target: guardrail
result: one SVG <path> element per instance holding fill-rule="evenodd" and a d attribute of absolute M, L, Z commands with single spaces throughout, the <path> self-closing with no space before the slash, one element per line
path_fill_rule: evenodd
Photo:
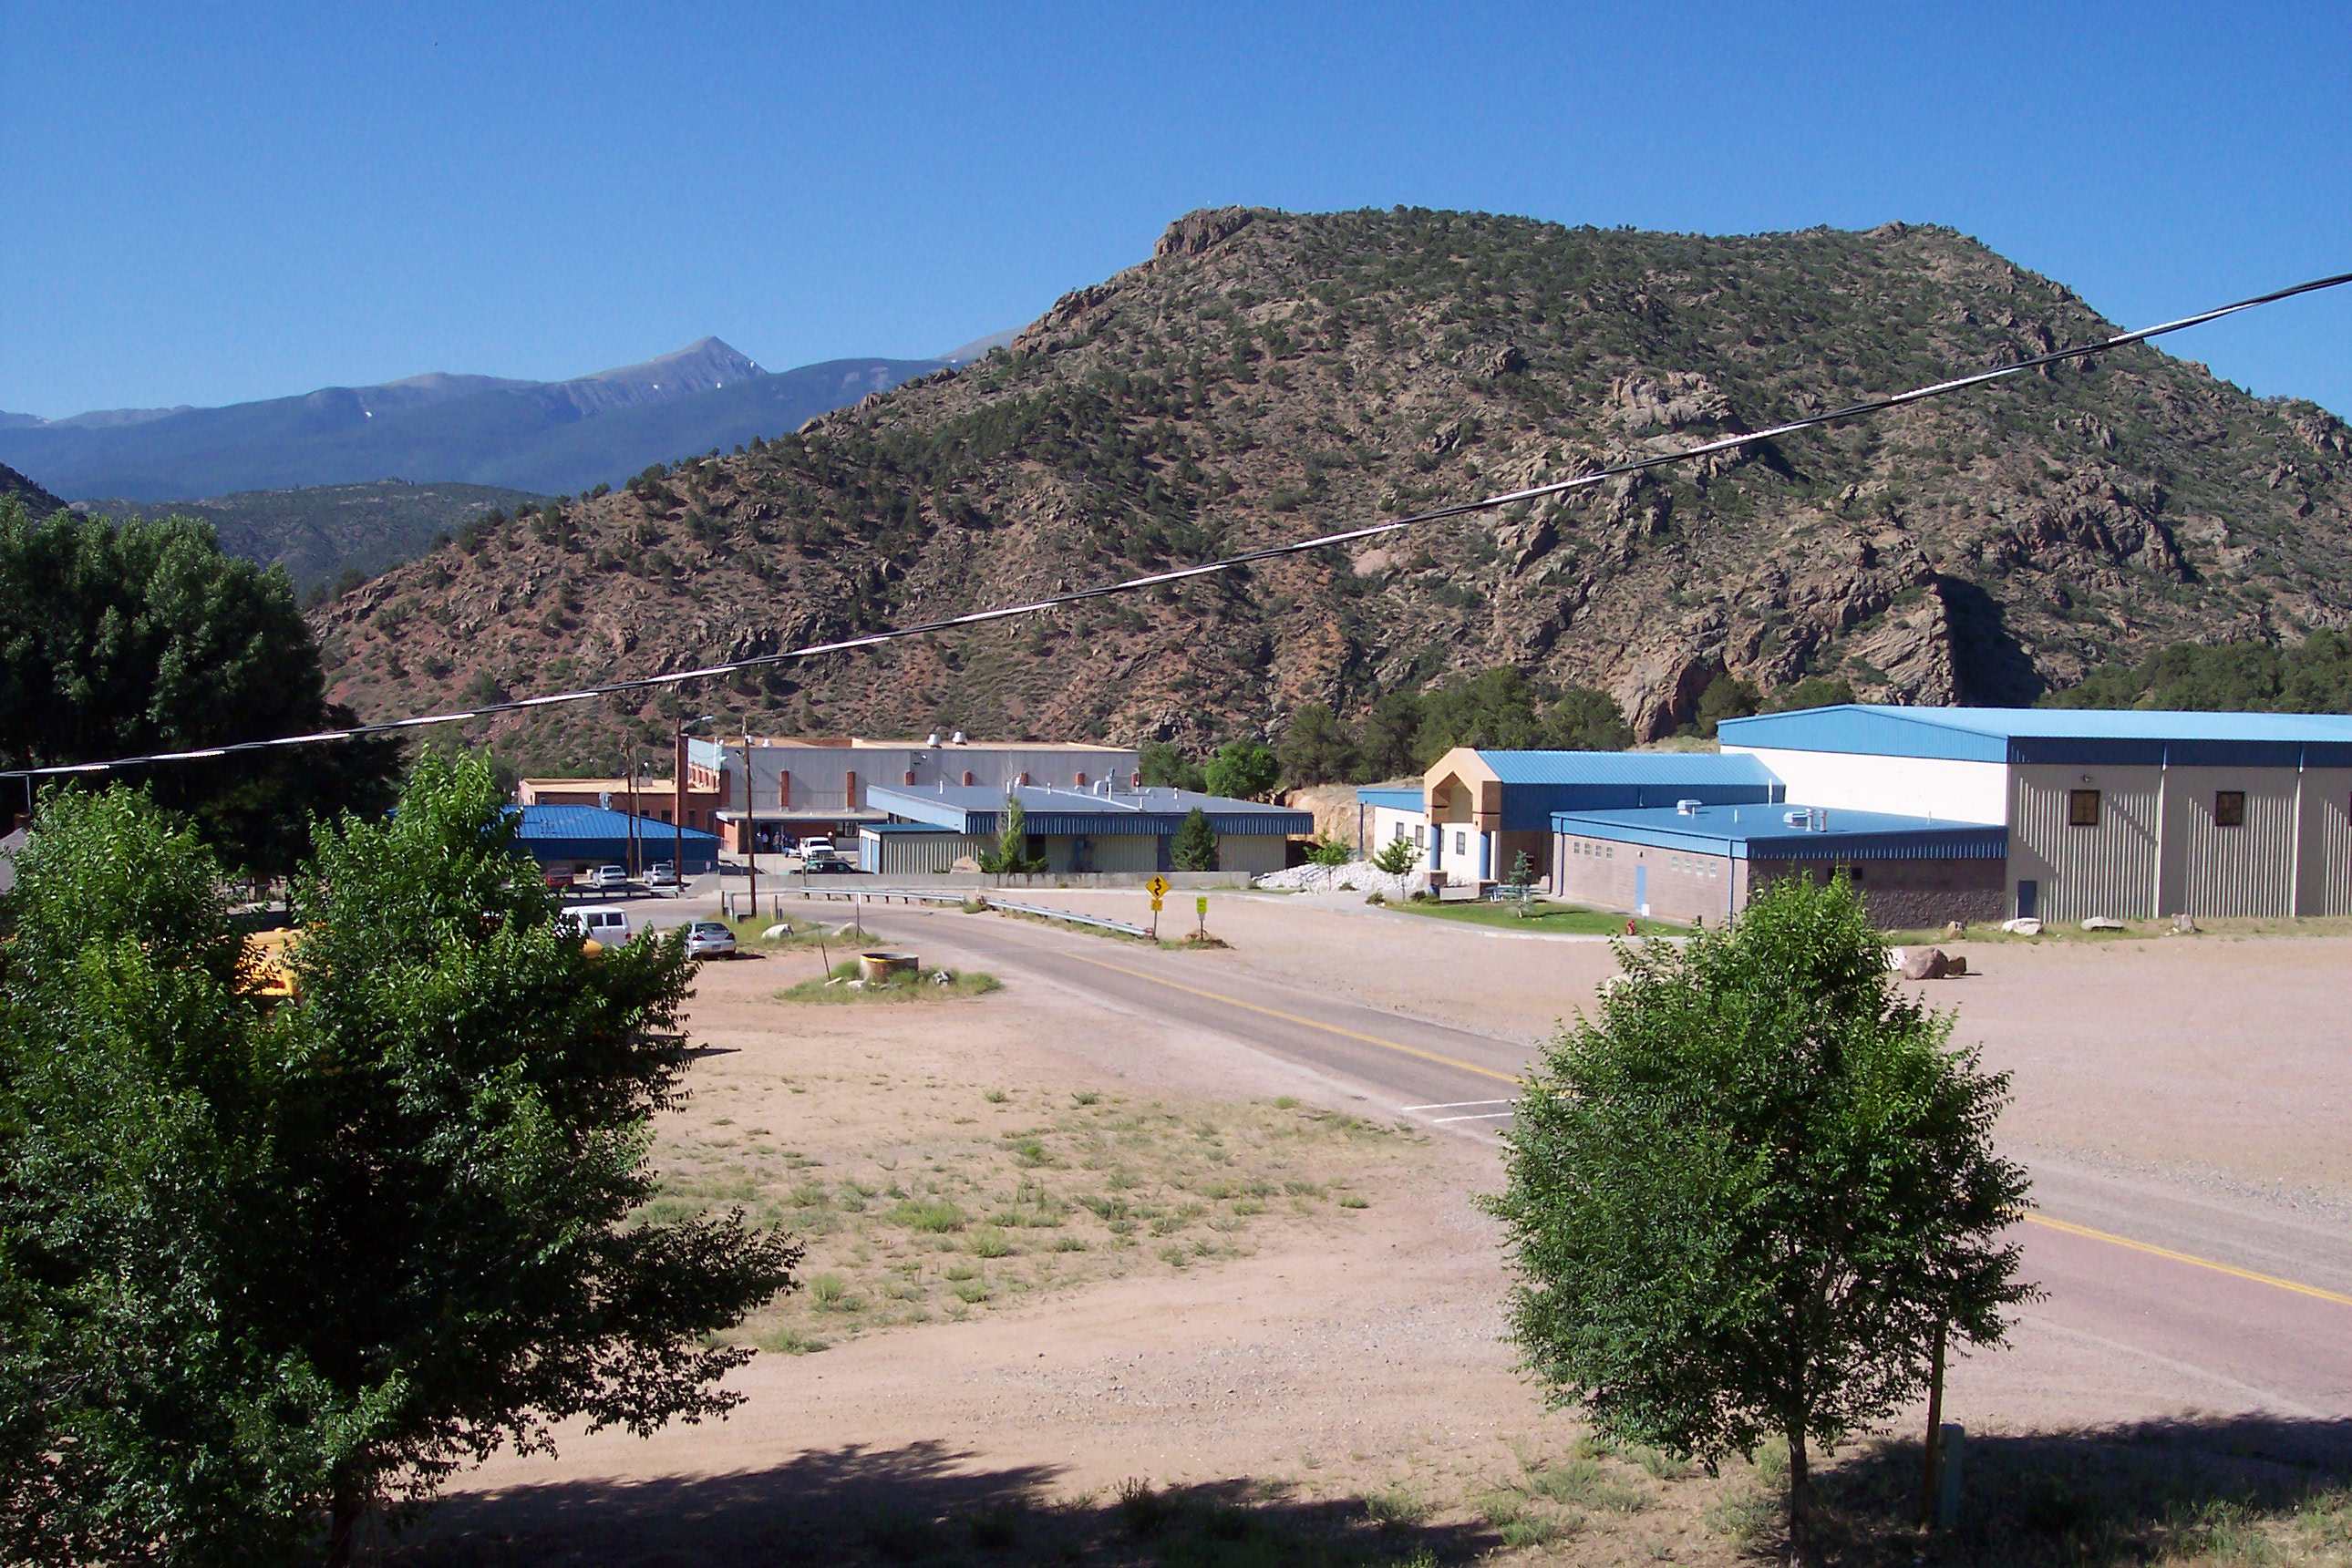
<path fill-rule="evenodd" d="M 988 900 L 989 908 L 1005 910 L 1034 916 L 1114 931 L 1138 937 L 1149 937 L 1151 933 L 1143 927 L 1099 916 L 1012 902 L 992 898 Z"/>
<path fill-rule="evenodd" d="M 929 890 L 896 889 L 811 888 L 787 890 L 805 900 L 824 899 L 827 901 L 865 900 L 946 903 L 961 905 L 973 896 L 963 891 L 945 892 Z M 779 892 L 778 899 L 786 895 Z"/>

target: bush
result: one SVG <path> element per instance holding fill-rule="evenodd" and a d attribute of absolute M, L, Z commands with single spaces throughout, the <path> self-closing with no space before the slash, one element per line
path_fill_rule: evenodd
<path fill-rule="evenodd" d="M 1343 841 L 1318 836 L 1306 853 L 1309 863 L 1325 867 L 1336 867 L 1349 864 L 1354 858 L 1353 848 Z"/>

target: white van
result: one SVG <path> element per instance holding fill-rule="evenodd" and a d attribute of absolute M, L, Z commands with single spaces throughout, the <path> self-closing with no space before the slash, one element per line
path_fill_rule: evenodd
<path fill-rule="evenodd" d="M 621 906 L 588 906 L 565 910 L 559 919 L 584 937 L 608 947 L 615 946 L 630 940 L 631 931 L 628 911 Z"/>

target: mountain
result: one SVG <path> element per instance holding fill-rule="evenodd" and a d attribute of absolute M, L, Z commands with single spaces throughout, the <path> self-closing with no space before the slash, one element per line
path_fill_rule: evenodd
<path fill-rule="evenodd" d="M 546 497 L 513 489 L 458 483 L 414 484 L 400 480 L 239 493 L 154 504 L 117 498 L 74 503 L 77 509 L 119 518 L 185 514 L 213 522 L 225 552 L 287 569 L 298 594 L 308 594 L 352 571 L 366 578 L 423 553 L 443 534 L 457 535 L 478 518 L 541 506 Z"/>
<path fill-rule="evenodd" d="M 2115 330 L 2068 289 L 1948 229 L 1911 226 L 1719 237 L 1570 228 L 1506 216 L 1409 210 L 1302 216 L 1233 208 L 1180 219 L 1147 261 L 1072 295 L 977 365 L 920 377 L 738 456 L 694 460 L 547 520 L 411 563 L 316 616 L 338 696 L 374 716 L 428 710 L 467 687 L 523 694 L 668 669 L 1005 603 L 1427 508 L 2105 336 Z M 1773 691 L 1818 676 L 1879 701 L 2024 703 L 2103 663 L 2175 640 L 2284 640 L 2352 623 L 2352 431 L 2311 403 L 2257 399 L 2146 344 L 1549 501 L 1060 612 L 745 677 L 696 700 L 782 731 L 1208 739 L 1274 732 L 1309 700 L 1359 716 L 1378 695 L 1500 665 L 1610 691 L 1645 738 L 1688 723 L 1705 688 L 1724 671 Z M 586 763 L 631 717 L 587 704 L 499 722 L 497 743 L 536 765 Z"/>
<path fill-rule="evenodd" d="M 818 413 L 938 368 L 938 361 L 839 360 L 771 375 L 717 338 L 708 338 L 667 356 L 568 381 L 545 384 L 439 373 L 368 387 L 323 389 L 304 395 L 216 408 L 106 411 L 27 425 L 0 422 L 0 459 L 37 476 L 46 486 L 71 496 L 124 498 L 147 504 L 184 497 L 369 481 L 389 475 L 557 493 L 618 480 L 651 461 L 788 430 Z"/>
<path fill-rule="evenodd" d="M 14 496 L 21 498 L 30 514 L 36 518 L 43 517 L 62 508 L 67 503 L 12 468 L 0 465 L 0 498 Z"/>
<path fill-rule="evenodd" d="M 960 367 L 982 357 L 992 349 L 1010 345 L 1019 336 L 1020 329 L 1014 328 L 984 336 L 935 356 L 942 363 Z"/>

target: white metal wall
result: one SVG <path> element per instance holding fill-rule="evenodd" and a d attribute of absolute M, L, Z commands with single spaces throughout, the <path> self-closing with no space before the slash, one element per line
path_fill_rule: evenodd
<path fill-rule="evenodd" d="M 1367 814 L 1364 849 L 1367 856 L 1377 855 L 1384 846 L 1398 836 L 1401 827 L 1403 838 L 1422 848 L 1423 864 L 1427 858 L 1425 840 L 1426 819 L 1423 813 L 1374 804 Z M 1417 838 L 1415 830 L 1423 830 Z"/>
<path fill-rule="evenodd" d="M 1942 820 L 1991 824 L 2008 823 L 2009 790 L 2007 763 L 1881 755 L 1875 753 L 1800 751 L 1725 745 L 1725 754 L 1751 754 L 1787 785 L 1785 798 L 1790 804 L 1917 816 L 1931 815 Z"/>
<path fill-rule="evenodd" d="M 2298 879 L 2294 912 L 2308 915 L 2352 915 L 2352 769 L 2309 769 L 2301 775 L 2302 795 L 2297 865 Z"/>
<path fill-rule="evenodd" d="M 2010 827 L 2009 897 L 2013 910 L 2019 882 L 2031 879 L 2038 883 L 2038 915 L 2046 921 L 2076 921 L 2095 915 L 2143 920 L 2155 915 L 2160 767 L 2019 763 L 2011 767 L 2007 822 Z M 2095 788 L 2101 793 L 2100 822 L 2096 827 L 2074 827 L 2069 821 L 2071 792 Z"/>
<path fill-rule="evenodd" d="M 1284 869 L 1287 841 L 1285 836 L 1259 836 L 1224 835 L 1219 840 L 1219 870 L 1242 871 L 1255 875 Z"/>

